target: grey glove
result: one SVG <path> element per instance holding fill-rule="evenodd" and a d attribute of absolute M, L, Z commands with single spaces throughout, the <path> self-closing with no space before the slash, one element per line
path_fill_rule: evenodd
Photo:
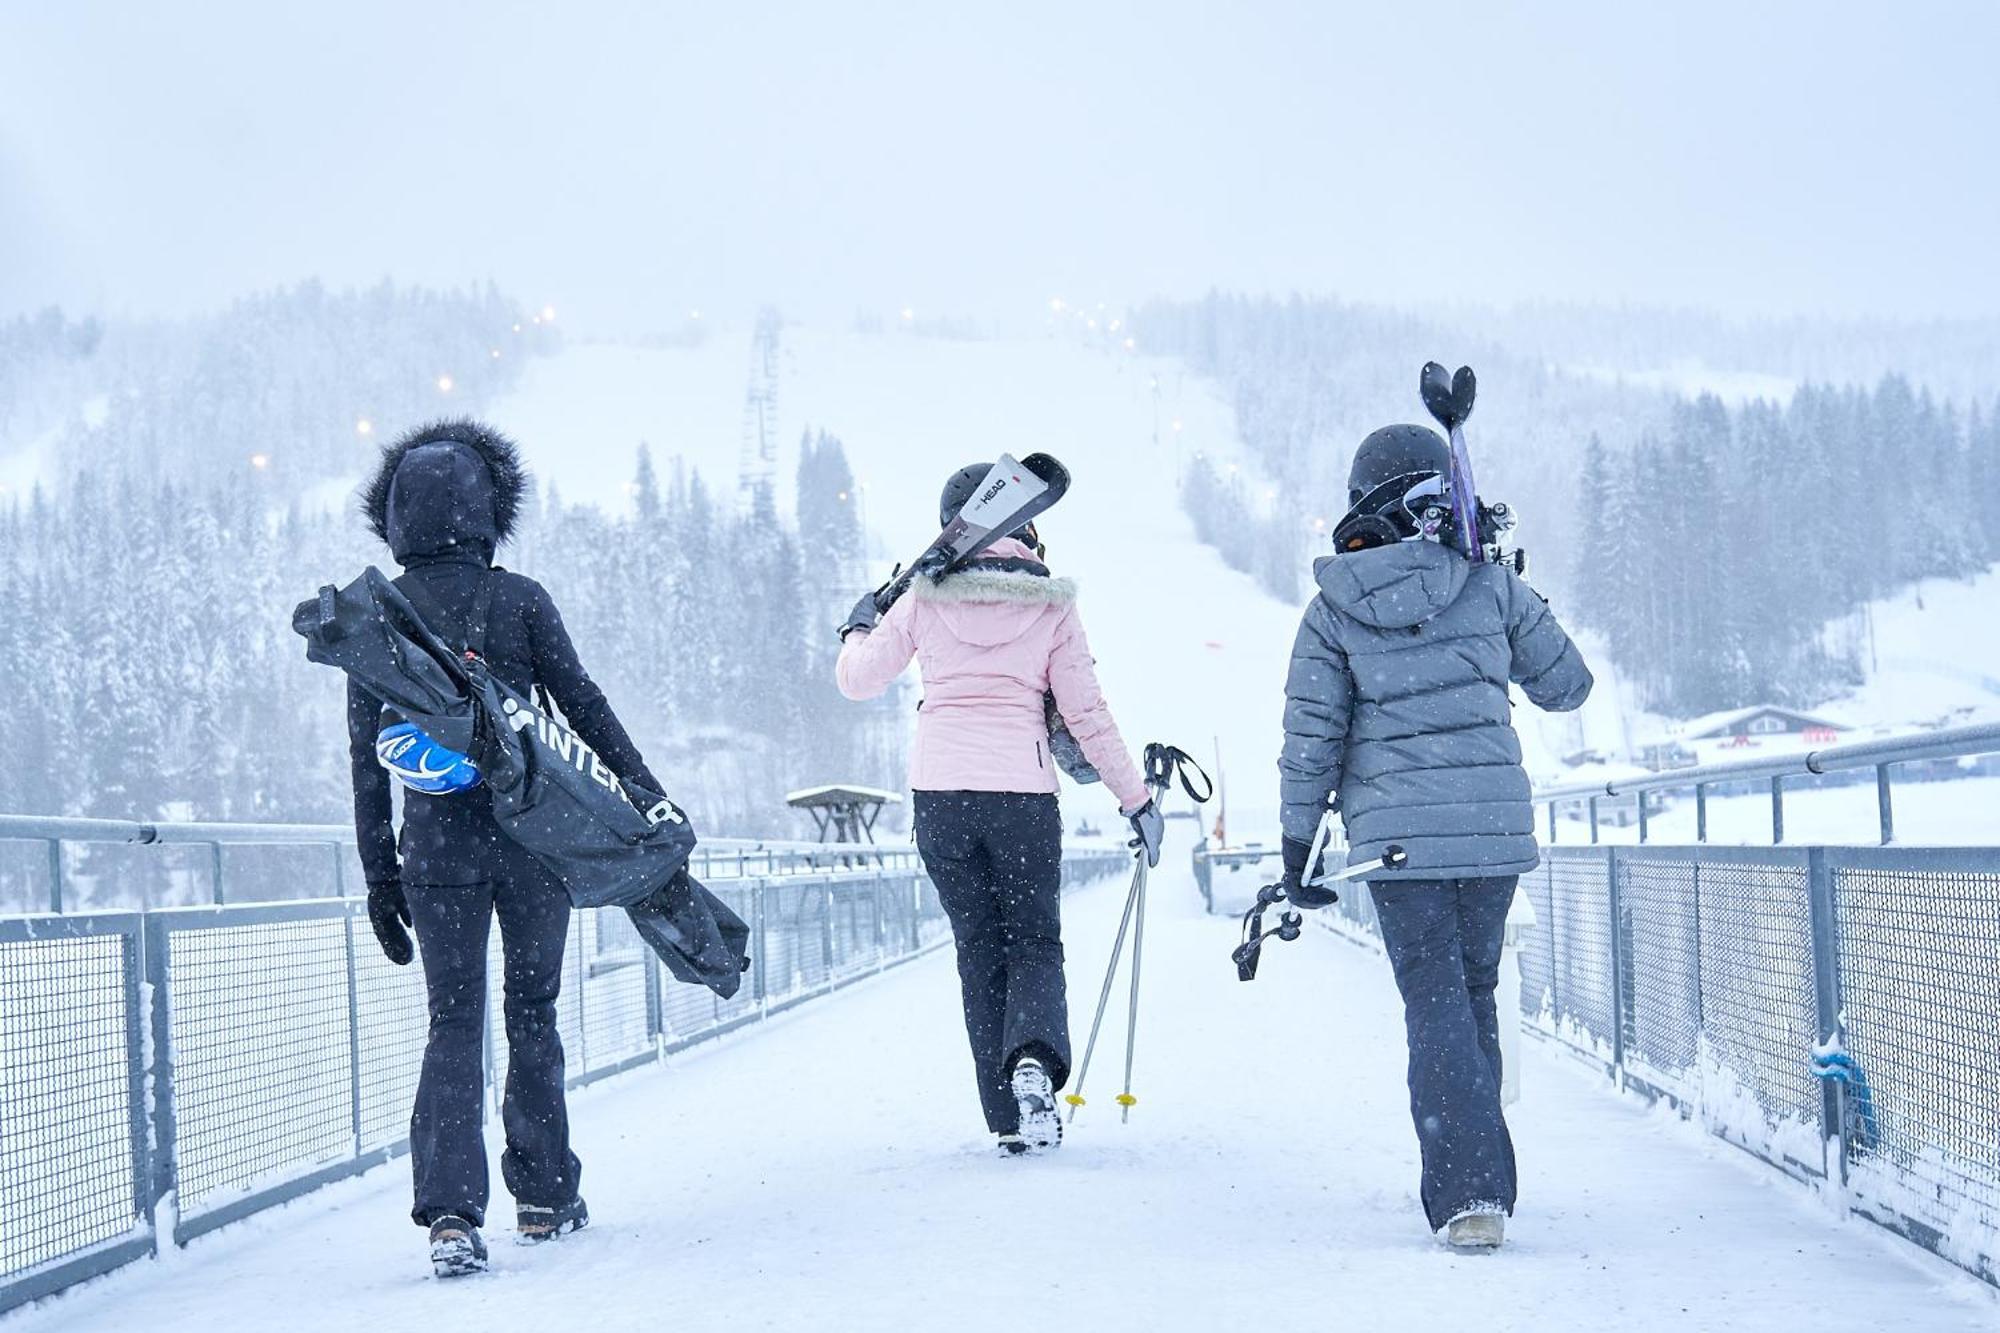
<path fill-rule="evenodd" d="M 1144 806 L 1127 816 L 1134 835 L 1128 846 L 1141 851 L 1145 857 L 1149 868 L 1158 867 L 1164 835 L 1164 820 L 1155 800 L 1148 800 Z"/>

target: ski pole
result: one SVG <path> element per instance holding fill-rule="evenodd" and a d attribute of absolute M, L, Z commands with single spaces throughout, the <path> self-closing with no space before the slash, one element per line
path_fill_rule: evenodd
<path fill-rule="evenodd" d="M 1133 961 L 1130 985 L 1124 1083 L 1122 1092 L 1116 1099 L 1121 1107 L 1121 1122 L 1129 1122 L 1129 1110 L 1137 1101 L 1131 1090 L 1139 997 L 1145 897 L 1149 866 L 1146 847 L 1136 842 L 1135 869 L 1082 1060 L 1076 1071 L 1075 1090 L 1066 1095 L 1071 1123 L 1078 1109 L 1087 1103 L 1083 1091 L 1129 929 L 1133 938 Z M 1177 776 L 1190 799 L 1198 806 L 1212 797 L 1214 788 L 1207 775 L 1186 752 L 1168 744 L 1154 741 L 1146 746 L 1142 765 L 1147 786 L 1155 803 L 1163 801 Z M 1199 791 L 1189 773 L 1202 779 Z"/>
<path fill-rule="evenodd" d="M 1117 1100 L 1121 1108 L 1121 1123 L 1129 1123 L 1129 1112 L 1137 1100 L 1131 1090 L 1140 988 L 1148 862 L 1141 852 L 1135 874 L 1136 913 L 1133 940 L 1133 953 L 1123 1091 Z"/>
<path fill-rule="evenodd" d="M 1144 881 L 1146 866 L 1143 848 L 1137 856 L 1133 884 L 1128 894 L 1093 1020 L 1083 1059 L 1078 1067 L 1075 1090 L 1066 1095 L 1065 1100 L 1070 1107 L 1069 1120 L 1073 1122 L 1078 1108 L 1086 1104 L 1083 1090 L 1115 978 L 1116 971 Z"/>

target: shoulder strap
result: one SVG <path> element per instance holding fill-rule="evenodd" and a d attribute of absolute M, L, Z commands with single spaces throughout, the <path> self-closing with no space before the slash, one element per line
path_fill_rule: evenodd
<path fill-rule="evenodd" d="M 465 643 L 467 650 L 483 658 L 484 654 L 495 580 L 493 571 L 489 569 L 482 572 L 478 582 L 467 628 Z"/>
<path fill-rule="evenodd" d="M 494 581 L 491 570 L 485 570 L 480 576 L 462 636 L 455 637 L 445 632 L 452 619 L 436 596 L 422 581 L 405 572 L 392 582 L 405 596 L 433 634 L 448 645 L 484 656 Z"/>

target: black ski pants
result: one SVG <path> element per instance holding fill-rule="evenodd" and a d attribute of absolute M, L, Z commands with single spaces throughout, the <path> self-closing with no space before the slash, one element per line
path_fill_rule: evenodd
<path fill-rule="evenodd" d="M 1045 1063 L 1057 1089 L 1068 1079 L 1070 1055 L 1060 909 L 1062 823 L 1057 798 L 1053 794 L 918 791 L 913 801 L 916 842 L 954 933 L 965 1020 L 981 1104 L 989 1131 L 1009 1134 L 1018 1128 L 1018 1109 L 1011 1093 L 1011 1066 L 1019 1056 L 1032 1053 Z"/>
<path fill-rule="evenodd" d="M 487 1159 L 482 1130 L 483 1059 L 490 922 L 498 916 L 502 944 L 503 1005 L 508 1055 L 502 1114 L 505 1143 L 502 1178 L 517 1203 L 557 1207 L 577 1197 L 581 1165 L 569 1146 L 563 1051 L 555 1017 L 570 913 L 569 899 L 559 880 L 492 826 L 491 837 L 464 859 L 410 857 L 406 838 L 405 890 L 422 959 L 428 993 L 429 1031 L 411 1123 L 415 1222 L 424 1227 L 444 1214 L 456 1214 L 482 1226 L 489 1192 Z M 479 867 L 488 877 L 471 883 L 425 883 L 421 874 Z"/>
<path fill-rule="evenodd" d="M 1422 1154 L 1421 1200 L 1433 1231 L 1468 1209 L 1491 1206 L 1511 1214 L 1516 1198 L 1516 1162 L 1501 1103 L 1502 1056 L 1495 998 L 1505 923 L 1516 883 L 1514 876 L 1436 881 L 1376 881 L 1369 886 L 1404 1007 L 1409 1055 L 1408 1076 L 1412 1114 Z"/>

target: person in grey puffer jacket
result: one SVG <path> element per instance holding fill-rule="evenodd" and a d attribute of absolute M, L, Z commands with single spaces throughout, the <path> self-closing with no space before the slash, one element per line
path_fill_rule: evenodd
<path fill-rule="evenodd" d="M 1515 1163 L 1500 1100 L 1500 1044 L 1495 999 L 1503 928 L 1518 876 L 1538 866 L 1529 784 L 1511 717 L 1509 682 L 1546 710 L 1574 710 L 1589 695 L 1593 677 L 1542 597 L 1506 565 L 1473 562 L 1447 542 L 1426 538 L 1414 517 L 1450 472 L 1449 446 L 1424 426 L 1393 426 L 1373 433 L 1361 444 L 1350 475 L 1350 505 L 1390 496 L 1367 537 L 1338 543 L 1341 552 L 1314 564 L 1320 592 L 1304 613 L 1289 667 L 1281 772 L 1286 896 L 1302 907 L 1333 902 L 1332 891 L 1305 883 L 1314 832 L 1331 806 L 1344 822 L 1351 866 L 1380 861 L 1391 846 L 1401 846 L 1407 859 L 1366 877 L 1406 1011 L 1412 1110 L 1423 1155 L 1422 1199 L 1432 1230 L 1448 1229 L 1452 1245 L 1497 1246 L 1515 1201 Z"/>

